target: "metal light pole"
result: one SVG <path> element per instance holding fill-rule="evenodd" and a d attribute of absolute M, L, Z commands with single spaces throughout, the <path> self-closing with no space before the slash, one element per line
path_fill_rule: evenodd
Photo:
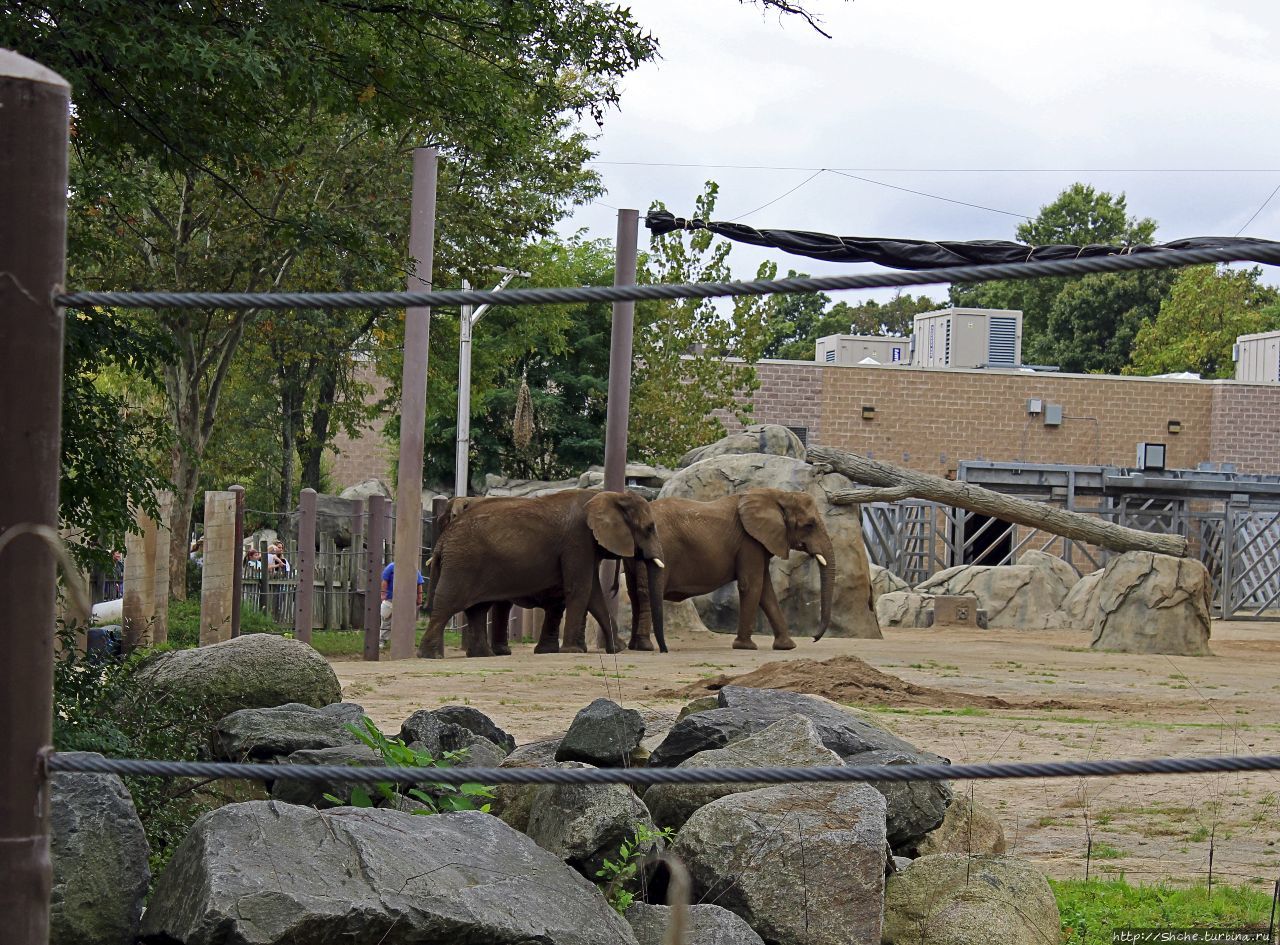
<path fill-rule="evenodd" d="M 459 367 L 455 475 L 455 497 L 468 495 L 470 432 L 470 412 L 472 337 L 474 327 L 490 308 L 489 303 L 474 309 L 469 305 L 462 306 L 460 316 Z M 505 273 L 493 291 L 499 291 L 507 286 L 517 276 L 527 278 L 530 274 L 495 266 L 497 272 Z M 468 280 L 463 280 L 462 286 L 465 291 L 472 288 Z"/>

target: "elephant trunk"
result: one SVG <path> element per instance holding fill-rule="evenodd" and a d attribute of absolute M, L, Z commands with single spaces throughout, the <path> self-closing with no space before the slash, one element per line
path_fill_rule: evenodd
<path fill-rule="evenodd" d="M 649 603 L 651 614 L 653 632 L 661 652 L 666 653 L 668 649 L 665 642 L 664 625 L 663 597 L 661 579 L 661 570 L 653 558 L 646 562 Z M 639 607 L 641 602 L 633 601 L 631 606 Z"/>
<path fill-rule="evenodd" d="M 827 540 L 823 549 L 818 556 L 822 562 L 820 566 L 820 624 L 818 632 L 814 638 L 815 642 L 821 640 L 830 625 L 835 579 L 835 565 L 831 542 Z"/>

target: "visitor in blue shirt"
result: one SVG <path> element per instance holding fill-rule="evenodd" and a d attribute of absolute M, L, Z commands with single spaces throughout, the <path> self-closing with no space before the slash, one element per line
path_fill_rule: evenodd
<path fill-rule="evenodd" d="M 383 570 L 381 575 L 380 640 L 381 646 L 385 647 L 389 645 L 391 628 L 392 624 L 394 575 L 395 564 L 391 561 Z M 423 600 L 423 588 L 424 580 L 420 570 L 417 574 L 417 608 L 421 608 Z"/>

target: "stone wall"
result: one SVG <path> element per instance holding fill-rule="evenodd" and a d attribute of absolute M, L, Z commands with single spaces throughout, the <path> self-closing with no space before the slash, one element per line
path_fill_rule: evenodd
<path fill-rule="evenodd" d="M 334 493 L 347 487 L 367 479 L 376 478 L 389 483 L 393 482 L 392 472 L 394 460 L 392 448 L 383 437 L 386 416 L 379 416 L 362 428 L 359 435 L 353 438 L 340 430 L 335 438 L 333 448 L 326 456 Z M 385 395 L 389 381 L 377 374 L 372 361 L 363 361 L 356 368 L 356 380 L 369 385 L 373 388 L 366 401 L 373 402 Z"/>

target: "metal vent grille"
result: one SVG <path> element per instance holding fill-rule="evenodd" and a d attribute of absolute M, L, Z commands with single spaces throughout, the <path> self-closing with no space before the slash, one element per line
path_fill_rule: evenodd
<path fill-rule="evenodd" d="M 951 366 L 951 345 L 952 319 L 947 317 L 944 322 L 945 327 L 943 361 L 944 365 Z"/>
<path fill-rule="evenodd" d="M 1017 365 L 1017 318 L 1005 316 L 990 316 L 988 320 L 988 365 Z"/>
<path fill-rule="evenodd" d="M 804 426 L 788 426 L 787 428 L 792 432 L 800 439 L 801 443 L 807 447 L 807 439 L 808 429 Z"/>
<path fill-rule="evenodd" d="M 837 352 L 833 349 L 828 349 L 825 353 L 825 362 L 832 363 L 836 361 Z"/>

